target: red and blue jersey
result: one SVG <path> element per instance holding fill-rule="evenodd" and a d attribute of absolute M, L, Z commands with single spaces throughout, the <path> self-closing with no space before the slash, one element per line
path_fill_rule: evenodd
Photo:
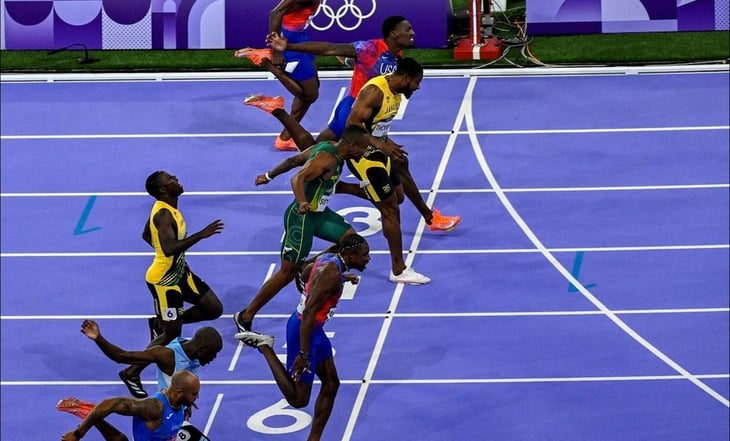
<path fill-rule="evenodd" d="M 402 52 L 398 52 L 394 54 L 390 52 L 387 45 L 383 39 L 371 39 L 373 40 L 356 41 L 352 43 L 357 53 L 357 58 L 355 61 L 354 70 L 351 82 L 350 92 L 350 96 L 354 98 L 367 81 L 377 76 L 394 72 L 397 67 L 398 58 L 402 56 Z"/>
<path fill-rule="evenodd" d="M 293 32 L 301 32 L 308 26 L 312 17 L 317 11 L 320 4 L 320 0 L 316 0 L 310 5 L 303 5 L 288 13 L 283 16 L 281 25 L 282 29 Z"/>
<path fill-rule="evenodd" d="M 309 279 L 307 282 L 304 292 L 301 296 L 299 305 L 297 307 L 297 312 L 300 320 L 306 306 L 307 298 L 311 282 L 313 278 L 313 274 L 321 267 L 330 263 L 334 263 L 337 267 L 340 273 L 342 282 L 339 291 L 335 294 L 327 298 L 321 308 L 315 312 L 315 327 L 320 327 L 333 316 L 340 298 L 343 292 L 343 285 L 345 281 L 344 273 L 346 269 L 341 259 L 336 254 L 328 253 L 322 255 L 316 260 L 311 269 Z"/>

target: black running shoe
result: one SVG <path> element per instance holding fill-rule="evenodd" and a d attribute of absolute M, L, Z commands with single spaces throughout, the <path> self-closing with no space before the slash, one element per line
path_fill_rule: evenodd
<path fill-rule="evenodd" d="M 251 321 L 247 323 L 239 320 L 240 314 L 241 316 L 241 311 L 240 311 L 233 314 L 233 320 L 237 328 L 238 332 L 244 332 L 251 331 L 252 325 Z"/>
<path fill-rule="evenodd" d="M 161 324 L 160 320 L 156 317 L 152 317 L 148 319 L 148 325 L 150 332 L 150 341 L 154 340 L 161 335 L 164 331 Z"/>
<path fill-rule="evenodd" d="M 304 293 L 305 287 L 306 287 L 306 283 L 303 279 L 303 277 L 301 269 L 295 273 L 295 277 L 294 279 L 296 288 L 300 293 Z"/>
<path fill-rule="evenodd" d="M 119 372 L 119 376 L 131 394 L 136 398 L 147 398 L 148 396 L 147 392 L 144 389 L 140 378 L 138 375 L 134 376 L 128 376 L 125 369 Z"/>

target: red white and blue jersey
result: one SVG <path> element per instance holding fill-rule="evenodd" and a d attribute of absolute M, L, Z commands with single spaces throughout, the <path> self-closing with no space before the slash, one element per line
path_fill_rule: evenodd
<path fill-rule="evenodd" d="M 320 0 L 316 0 L 310 5 L 302 5 L 291 12 L 288 13 L 283 16 L 281 25 L 282 29 L 293 32 L 300 32 L 307 28 L 312 18 L 316 13 L 320 4 Z"/>
<path fill-rule="evenodd" d="M 356 41 L 352 43 L 357 53 L 357 58 L 354 65 L 354 70 L 351 82 L 350 92 L 350 96 L 354 98 L 367 81 L 377 76 L 394 72 L 397 67 L 398 58 L 402 56 L 401 50 L 395 54 L 390 52 L 387 45 L 383 39 L 371 39 L 373 40 Z"/>
<path fill-rule="evenodd" d="M 315 312 L 315 327 L 320 327 L 333 316 L 340 298 L 343 292 L 343 287 L 345 280 L 344 273 L 346 269 L 341 259 L 336 254 L 328 253 L 318 258 L 313 265 L 310 272 L 310 276 L 305 287 L 304 293 L 300 296 L 300 301 L 297 307 L 297 313 L 300 320 L 305 309 L 311 282 L 313 278 L 313 274 L 321 267 L 330 263 L 334 263 L 337 267 L 340 273 L 341 279 L 340 289 L 336 294 L 331 296 L 327 299 L 319 310 Z"/>

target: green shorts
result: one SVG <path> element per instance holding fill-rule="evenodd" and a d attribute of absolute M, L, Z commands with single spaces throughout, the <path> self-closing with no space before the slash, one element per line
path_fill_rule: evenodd
<path fill-rule="evenodd" d="M 288 207 L 284 215 L 284 222 L 285 234 L 281 249 L 281 259 L 297 264 L 306 260 L 311 250 L 314 237 L 322 239 L 336 244 L 348 230 L 353 227 L 341 216 L 330 208 L 326 208 L 321 212 L 309 212 L 302 215 L 298 213 L 299 203 L 295 200 Z"/>

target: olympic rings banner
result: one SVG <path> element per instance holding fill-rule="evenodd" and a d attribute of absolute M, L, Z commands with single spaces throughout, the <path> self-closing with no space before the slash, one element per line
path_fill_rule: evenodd
<path fill-rule="evenodd" d="M 243 47 L 263 47 L 268 27 L 268 14 L 280 0 L 0 0 L 0 49 L 49 50 L 82 43 L 91 49 L 236 49 Z M 447 25 L 450 8 L 449 0 L 323 0 L 308 30 L 311 40 L 347 43 L 363 39 L 381 38 L 381 23 L 387 16 L 398 15 L 406 17 L 414 27 L 416 46 L 422 48 L 442 48 L 447 46 Z"/>
<path fill-rule="evenodd" d="M 705 31 L 728 30 L 728 0 L 526 0 L 528 33 L 534 35 L 577 34 L 633 32 Z"/>

